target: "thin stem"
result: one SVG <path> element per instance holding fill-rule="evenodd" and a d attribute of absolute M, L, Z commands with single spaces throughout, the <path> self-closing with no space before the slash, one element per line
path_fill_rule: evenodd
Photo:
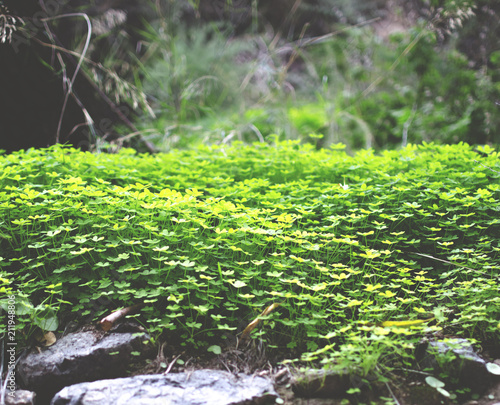
<path fill-rule="evenodd" d="M 64 115 L 70 95 L 72 94 L 73 86 L 77 75 L 81 67 L 86 55 L 89 46 L 92 33 L 92 27 L 91 22 L 87 14 L 83 13 L 71 13 L 42 19 L 42 21 L 49 21 L 64 18 L 81 17 L 85 19 L 87 23 L 87 29 L 88 29 L 86 42 L 78 63 L 71 79 L 68 83 L 68 87 L 65 96 L 60 116 L 56 133 L 56 143 L 59 143 L 61 128 Z"/>
<path fill-rule="evenodd" d="M 396 405 L 400 405 L 399 401 L 397 399 L 391 389 L 388 383 L 386 382 L 385 384 L 389 392 L 396 404 Z"/>

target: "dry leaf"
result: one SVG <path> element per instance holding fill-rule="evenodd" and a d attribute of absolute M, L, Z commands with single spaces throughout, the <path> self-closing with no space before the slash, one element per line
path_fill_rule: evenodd
<path fill-rule="evenodd" d="M 397 326 L 398 327 L 404 327 L 418 325 L 426 322 L 429 320 L 408 320 L 406 321 L 386 321 L 381 323 L 380 326 L 385 327 Z"/>
<path fill-rule="evenodd" d="M 34 335 L 35 340 L 42 345 L 48 347 L 53 345 L 57 340 L 56 335 L 52 332 L 44 332 L 40 330 Z"/>

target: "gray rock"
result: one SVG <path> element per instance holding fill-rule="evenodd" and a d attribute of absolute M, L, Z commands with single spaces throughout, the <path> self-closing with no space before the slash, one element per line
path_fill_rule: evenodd
<path fill-rule="evenodd" d="M 475 393 L 481 394 L 488 388 L 491 383 L 491 377 L 486 367 L 487 362 L 476 353 L 468 340 L 459 338 L 442 341 L 431 341 L 426 343 L 418 349 L 416 356 L 419 363 L 422 368 L 428 368 L 432 369 L 436 372 L 446 372 L 452 379 L 456 379 L 460 387 L 468 387 Z M 449 361 L 442 360 L 449 356 Z"/>
<path fill-rule="evenodd" d="M 349 375 L 331 370 L 311 369 L 294 376 L 292 384 L 292 390 L 296 396 L 306 398 L 334 398 L 343 395 L 350 386 L 350 379 Z"/>
<path fill-rule="evenodd" d="M 8 390 L 5 396 L 5 405 L 34 405 L 35 403 L 36 393 L 30 391 L 24 390 L 17 390 L 12 393 L 11 394 Z"/>
<path fill-rule="evenodd" d="M 62 338 L 53 345 L 40 353 L 32 353 L 20 359 L 17 369 L 25 388 L 36 392 L 42 401 L 53 396 L 59 390 L 66 386 L 82 382 L 93 381 L 106 378 L 124 377 L 129 365 L 142 359 L 149 353 L 144 343 L 150 337 L 146 334 L 121 333 L 101 334 L 94 332 L 80 332 L 70 334 Z M 140 352 L 141 356 L 131 355 L 135 351 Z"/>
<path fill-rule="evenodd" d="M 51 405 L 100 405 L 104 404 L 125 405 L 257 405 L 274 403 L 277 395 L 271 382 L 265 378 L 240 374 L 236 375 L 221 371 L 211 370 L 199 370 L 192 372 L 149 375 L 98 381 L 73 385 L 62 389 L 52 400 Z"/>

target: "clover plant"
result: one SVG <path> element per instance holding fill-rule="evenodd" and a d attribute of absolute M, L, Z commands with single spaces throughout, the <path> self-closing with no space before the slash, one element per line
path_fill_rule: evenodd
<path fill-rule="evenodd" d="M 320 150 L 293 142 L 201 148 L 155 155 L 144 155 L 125 149 L 116 154 L 92 154 L 61 146 L 0 155 L 0 290 L 3 296 L 15 295 L 30 308 L 17 310 L 18 336 L 27 338 L 34 326 L 63 330 L 68 321 L 92 322 L 120 307 L 144 303 L 144 308 L 134 317 L 145 325 L 154 338 L 216 352 L 274 302 L 277 309 L 267 314 L 251 334 L 287 357 L 319 362 L 328 366 L 350 368 L 365 376 L 375 372 L 388 373 L 392 367 L 409 362 L 416 342 L 424 336 L 440 333 L 500 344 L 500 297 L 498 293 L 500 260 L 500 190 L 498 153 L 486 146 L 475 150 L 466 144 L 448 145 L 425 144 L 377 154 L 367 149 L 350 156 L 342 151 L 342 145 Z"/>

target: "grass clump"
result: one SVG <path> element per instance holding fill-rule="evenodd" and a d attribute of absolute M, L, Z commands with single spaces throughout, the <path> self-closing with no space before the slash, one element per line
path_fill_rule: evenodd
<path fill-rule="evenodd" d="M 61 330 L 69 320 L 95 321 L 116 308 L 141 303 L 146 305 L 137 317 L 155 337 L 206 350 L 234 336 L 273 303 L 280 305 L 266 316 L 251 336 L 264 339 L 268 346 L 306 360 L 352 369 L 363 375 L 384 373 L 408 360 L 416 342 L 427 334 L 444 334 L 469 338 L 498 347 L 500 340 L 498 281 L 500 241 L 498 153 L 486 146 L 477 151 L 465 144 L 446 146 L 424 144 L 375 155 L 370 149 L 349 157 L 340 146 L 319 150 L 290 141 L 282 143 L 211 147 L 154 155 L 141 155 L 129 149 L 113 155 L 86 153 L 60 146 L 0 156 L 0 277 L 2 296 L 17 296 L 17 336 L 24 340 L 36 329 Z"/>

